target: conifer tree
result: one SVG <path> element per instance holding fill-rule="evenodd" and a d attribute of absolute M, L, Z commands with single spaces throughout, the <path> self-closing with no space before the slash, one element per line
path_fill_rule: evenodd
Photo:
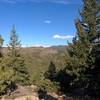
<path fill-rule="evenodd" d="M 88 89 L 92 90 L 92 92 L 94 91 L 93 95 L 98 95 L 99 92 L 100 94 L 100 86 L 99 88 L 100 80 L 99 82 L 100 78 L 100 66 L 99 68 L 100 64 L 100 31 L 100 4 L 98 0 L 83 0 L 84 5 L 83 6 L 82 12 L 80 12 L 81 18 L 82 19 L 77 19 L 75 23 L 76 25 L 77 31 L 77 35 L 73 40 L 73 44 L 70 44 L 69 47 L 68 52 L 69 50 L 69 60 L 67 62 L 67 73 L 72 74 L 70 75 L 75 75 L 76 77 L 73 81 L 74 86 L 80 88 L 82 88 L 85 92 L 85 88 L 88 92 Z M 96 75 L 98 78 L 99 79 L 95 79 Z M 98 73 L 96 72 L 97 70 L 98 72 Z"/>
<path fill-rule="evenodd" d="M 16 33 L 15 25 L 14 27 L 13 25 L 10 35 L 10 41 L 8 47 L 8 48 L 10 52 L 10 54 L 9 52 L 10 56 L 15 57 L 19 55 L 19 51 L 21 46 L 20 41 Z"/>
<path fill-rule="evenodd" d="M 52 63 L 54 62 L 50 62 L 50 64 L 48 70 L 44 73 L 44 77 L 47 79 L 52 80 L 50 81 L 54 81 L 56 77 L 56 68 L 54 64 Z"/>
<path fill-rule="evenodd" d="M 28 84 L 28 80 L 29 82 L 28 78 L 29 78 L 27 69 L 25 63 L 24 57 L 21 55 L 19 50 L 21 49 L 21 46 L 18 36 L 17 37 L 15 26 L 13 26 L 10 37 L 10 42 L 8 46 L 9 54 L 8 55 L 11 61 L 9 62 L 12 64 L 10 64 L 14 71 L 15 77 L 15 82 L 18 84 L 25 85 L 23 84 Z"/>
<path fill-rule="evenodd" d="M 4 40 L 0 34 L 0 95 L 4 94 L 5 93 L 9 90 L 11 90 L 11 85 L 13 82 L 13 78 L 14 74 L 13 71 L 9 66 L 9 61 L 4 55 L 3 57 L 2 50 L 3 42 Z"/>

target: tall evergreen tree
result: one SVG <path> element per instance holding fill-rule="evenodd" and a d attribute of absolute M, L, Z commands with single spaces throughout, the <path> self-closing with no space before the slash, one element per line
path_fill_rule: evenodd
<path fill-rule="evenodd" d="M 95 92 L 92 94 L 98 95 L 99 92 L 100 94 L 100 86 L 99 88 L 100 80 L 99 82 L 100 78 L 100 62 L 100 28 L 100 4 L 98 0 L 83 0 L 84 5 L 81 14 L 80 12 L 81 18 L 82 19 L 77 19 L 75 23 L 76 25 L 77 31 L 77 35 L 73 40 L 73 44 L 70 44 L 69 47 L 68 52 L 69 50 L 69 60 L 67 62 L 67 73 L 75 75 L 76 77 L 73 81 L 74 86 L 80 88 L 82 88 L 84 90 L 89 90 L 87 89 L 93 90 L 89 92 Z M 98 79 L 95 78 L 97 75 Z"/>
<path fill-rule="evenodd" d="M 9 52 L 9 54 L 8 55 L 11 61 L 9 62 L 12 64 L 10 64 L 14 71 L 15 75 L 15 81 L 18 85 L 19 84 L 23 85 L 28 83 L 28 78 L 29 78 L 27 69 L 25 63 L 24 57 L 21 55 L 19 50 L 21 49 L 21 46 L 18 36 L 17 37 L 15 26 L 13 26 L 10 37 L 10 42 L 8 46 Z"/>
<path fill-rule="evenodd" d="M 14 27 L 13 25 L 10 36 L 10 41 L 8 47 L 9 51 L 10 49 L 10 54 L 9 52 L 10 56 L 15 57 L 19 55 L 19 50 L 21 46 L 20 40 L 19 39 L 16 33 L 15 25 Z"/>
<path fill-rule="evenodd" d="M 13 81 L 13 78 L 14 74 L 12 68 L 9 67 L 9 61 L 4 55 L 3 57 L 2 50 L 3 42 L 4 40 L 0 34 L 0 95 L 3 95 L 1 94 L 8 92 L 6 91 L 11 90 L 11 85 Z"/>

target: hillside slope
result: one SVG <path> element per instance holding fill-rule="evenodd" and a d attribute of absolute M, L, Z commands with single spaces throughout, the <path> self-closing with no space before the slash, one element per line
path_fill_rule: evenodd
<path fill-rule="evenodd" d="M 28 47 L 22 48 L 20 49 L 20 53 L 24 56 L 28 70 L 30 74 L 30 79 L 33 83 L 33 81 L 37 81 L 41 79 L 41 75 L 43 75 L 43 74 L 47 69 L 48 68 L 51 61 L 55 64 L 56 68 L 59 69 L 62 67 L 64 67 L 65 63 L 65 59 L 64 58 L 66 51 L 66 46 L 53 46 L 51 47 Z M 7 54 L 8 52 L 7 48 L 3 48 L 3 53 Z"/>

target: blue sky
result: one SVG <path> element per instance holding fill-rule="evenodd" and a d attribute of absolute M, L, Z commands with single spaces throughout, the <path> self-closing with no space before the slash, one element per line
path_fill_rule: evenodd
<path fill-rule="evenodd" d="M 13 24 L 16 26 L 16 30 L 18 35 L 21 40 L 23 46 L 43 46 L 60 45 L 66 45 L 67 43 L 67 41 L 71 41 L 76 32 L 76 29 L 74 24 L 74 20 L 79 17 L 78 10 L 78 9 L 82 7 L 82 1 L 80 0 L 0 0 L 0 33 L 3 37 L 5 41 L 4 43 L 5 47 L 9 42 L 9 37 L 11 29 Z"/>

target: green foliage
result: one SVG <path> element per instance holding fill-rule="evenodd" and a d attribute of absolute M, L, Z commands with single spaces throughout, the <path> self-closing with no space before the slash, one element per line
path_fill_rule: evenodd
<path fill-rule="evenodd" d="M 0 47 L 2 47 L 4 40 L 0 34 Z"/>
<path fill-rule="evenodd" d="M 36 84 L 38 87 L 40 89 L 44 91 L 45 90 L 49 92 L 58 92 L 60 89 L 59 83 L 57 82 L 52 82 L 48 79 L 43 79 L 45 80 L 41 80 L 36 83 Z"/>
<path fill-rule="evenodd" d="M 84 5 L 82 11 L 81 13 L 80 11 L 81 19 L 76 19 L 75 23 L 77 30 L 77 34 L 75 38 L 73 39 L 73 43 L 69 44 L 68 49 L 67 47 L 68 53 L 66 57 L 66 60 L 62 60 L 63 55 L 64 54 L 60 52 L 53 54 L 49 54 L 47 50 L 45 53 L 43 48 L 40 48 L 38 52 L 38 50 L 34 51 L 28 51 L 28 53 L 21 51 L 21 45 L 18 36 L 17 37 L 15 26 L 13 26 L 10 37 L 10 42 L 8 46 L 9 53 L 5 56 L 2 55 L 2 51 L 3 39 L 0 34 L 0 95 L 12 89 L 12 86 L 18 84 L 25 85 L 29 83 L 29 72 L 30 74 L 30 80 L 32 84 L 35 83 L 39 88 L 40 89 L 44 91 L 55 92 L 62 90 L 65 92 L 72 92 L 76 89 L 82 90 L 77 92 L 83 92 L 83 94 L 87 93 L 86 94 L 94 96 L 99 96 L 100 92 L 100 41 L 100 5 L 99 0 L 83 0 Z M 48 64 L 49 66 L 49 67 L 47 69 Z M 56 65 L 57 66 L 59 67 L 57 69 Z M 49 62 L 51 61 L 52 60 L 53 62 Z M 21 55 L 24 54 L 24 56 Z M 51 51 L 54 53 L 52 50 Z"/>
<path fill-rule="evenodd" d="M 13 26 L 11 32 L 10 37 L 10 41 L 8 46 L 9 52 L 9 56 L 14 57 L 19 56 L 19 50 L 21 46 L 19 39 L 16 32 L 15 26 Z"/>
<path fill-rule="evenodd" d="M 62 49 L 61 49 L 62 51 L 60 52 L 59 53 L 57 48 L 53 49 L 53 50 L 51 53 L 52 48 L 53 47 L 47 48 L 43 48 L 39 47 L 35 48 L 34 47 L 32 48 L 25 48 L 20 52 L 23 53 L 25 60 L 26 65 L 28 66 L 28 70 L 30 75 L 30 79 L 31 83 L 35 84 L 35 82 L 40 80 L 41 78 L 41 73 L 44 73 L 48 71 L 48 67 L 50 66 L 50 63 L 52 60 L 55 65 L 56 67 L 56 70 L 60 70 L 61 68 L 65 66 L 64 59 L 64 53 Z M 57 51 L 56 52 L 58 53 L 52 53 L 53 52 Z M 63 48 L 65 48 L 64 46 Z"/>
<path fill-rule="evenodd" d="M 48 70 L 44 73 L 44 77 L 47 79 L 51 79 L 49 80 L 54 81 L 56 77 L 56 68 L 54 64 L 52 63 L 54 62 L 50 62 L 50 64 Z"/>
<path fill-rule="evenodd" d="M 85 74 L 89 80 L 88 88 L 87 88 L 90 95 L 95 95 L 100 97 L 99 95 L 100 93 L 100 44 L 96 44 L 93 48 L 93 49 L 91 53 L 91 55 L 92 55 L 94 59 L 94 62 L 91 66 L 90 62 L 88 62 L 91 67 L 90 67 L 86 70 Z"/>
<path fill-rule="evenodd" d="M 25 61 L 23 57 L 21 56 L 20 51 L 19 53 L 20 47 L 21 45 L 17 35 L 16 36 L 16 31 L 14 25 L 13 28 L 11 32 L 10 41 L 8 49 L 9 49 L 9 53 L 8 56 L 10 60 L 10 67 L 13 68 L 14 71 L 15 81 L 18 85 L 19 84 L 23 85 L 28 84 L 29 78 L 29 77 L 26 65 L 25 66 Z"/>
<path fill-rule="evenodd" d="M 8 59 L 4 58 L 0 58 L 0 95 L 6 92 L 8 92 L 6 91 L 11 89 L 9 88 L 10 86 L 14 81 L 14 70 L 13 72 L 12 68 L 9 67 L 9 63 Z"/>
<path fill-rule="evenodd" d="M 36 80 L 34 80 L 34 82 L 32 83 L 34 83 L 38 86 L 39 90 L 43 91 L 46 92 L 44 91 L 53 92 L 57 92 L 61 89 L 60 88 L 59 82 L 54 81 L 56 80 L 56 67 L 54 63 L 52 62 L 50 62 L 50 64 L 47 71 L 46 69 L 44 73 L 44 71 L 40 73 L 40 78 Z M 43 70 L 43 69 L 42 68 L 42 70 Z"/>
<path fill-rule="evenodd" d="M 16 83 L 21 85 L 25 85 L 29 83 L 29 77 L 26 65 L 25 64 L 24 58 L 20 56 L 19 57 L 15 57 L 15 59 L 9 58 L 10 59 L 10 63 L 9 63 L 11 68 L 13 68 L 14 72 L 15 81 Z"/>
<path fill-rule="evenodd" d="M 7 92 L 8 88 L 9 90 L 8 86 L 9 88 L 10 86 L 13 81 L 14 72 L 13 71 L 9 66 L 9 62 L 7 58 L 6 60 L 5 56 L 4 58 L 1 50 L 2 49 L 3 41 L 4 41 L 2 37 L 1 36 L 0 34 L 0 95 L 6 92 Z"/>
<path fill-rule="evenodd" d="M 56 79 L 56 81 L 59 82 L 60 90 L 61 91 L 66 92 L 64 93 L 68 92 L 71 92 L 73 90 L 71 89 L 73 80 L 77 77 L 76 76 L 67 72 L 66 71 L 66 67 L 61 69 L 57 72 Z"/>
<path fill-rule="evenodd" d="M 66 68 L 66 72 L 70 75 L 76 76 L 73 81 L 72 79 L 71 82 L 74 88 L 82 88 L 83 92 L 93 96 L 93 95 L 100 96 L 98 95 L 100 92 L 100 88 L 99 86 L 100 82 L 98 81 L 100 78 L 100 67 L 97 66 L 100 66 L 100 47 L 100 26 L 100 13 L 99 15 L 100 4 L 96 2 L 98 1 L 96 0 L 83 0 L 84 5 L 83 8 L 82 12 L 79 14 L 81 15 L 81 19 L 76 20 L 75 25 L 76 23 L 77 32 L 77 36 L 73 39 L 73 43 L 71 44 L 69 44 L 69 48 L 68 49 L 69 55 L 66 62 L 67 63 Z M 97 79 L 95 78 L 98 77 Z"/>
<path fill-rule="evenodd" d="M 20 47 L 20 41 L 18 39 L 18 35 L 17 37 L 15 27 L 13 27 L 10 38 L 10 41 L 8 49 L 9 49 L 9 53 L 10 54 L 6 55 L 3 56 L 1 51 L 3 43 L 3 41 L 4 41 L 2 37 L 0 35 L 0 95 L 9 91 L 13 91 L 16 87 L 16 84 L 24 85 L 29 84 L 29 77 L 27 69 L 24 58 L 20 53 L 19 51 Z"/>
<path fill-rule="evenodd" d="M 2 47 L 4 40 L 0 34 L 0 57 L 4 56 L 2 54 Z"/>

